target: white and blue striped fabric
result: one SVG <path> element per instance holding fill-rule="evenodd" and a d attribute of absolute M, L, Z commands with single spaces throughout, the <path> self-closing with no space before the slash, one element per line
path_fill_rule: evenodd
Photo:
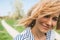
<path fill-rule="evenodd" d="M 26 30 L 25 30 L 20 34 L 15 37 L 14 40 L 34 40 L 34 37 L 31 32 L 31 28 L 26 28 Z M 51 33 L 52 33 L 54 32 L 50 31 L 47 33 L 46 40 L 54 40 L 54 36 L 52 39 Z"/>

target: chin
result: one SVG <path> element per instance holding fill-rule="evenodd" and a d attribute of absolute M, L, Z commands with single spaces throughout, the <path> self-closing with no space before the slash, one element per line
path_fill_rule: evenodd
<path fill-rule="evenodd" d="M 46 33 L 49 31 L 47 30 L 41 30 L 41 32 Z"/>

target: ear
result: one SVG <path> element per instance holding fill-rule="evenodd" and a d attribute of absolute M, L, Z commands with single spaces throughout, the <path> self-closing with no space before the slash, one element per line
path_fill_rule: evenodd
<path fill-rule="evenodd" d="M 36 23 L 36 19 L 32 20 L 32 21 L 28 26 L 32 28 L 35 24 Z"/>

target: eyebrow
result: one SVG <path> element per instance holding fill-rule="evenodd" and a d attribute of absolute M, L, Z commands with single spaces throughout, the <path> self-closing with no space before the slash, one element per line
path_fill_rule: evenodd
<path fill-rule="evenodd" d="M 60 16 L 53 16 L 58 18 Z"/>

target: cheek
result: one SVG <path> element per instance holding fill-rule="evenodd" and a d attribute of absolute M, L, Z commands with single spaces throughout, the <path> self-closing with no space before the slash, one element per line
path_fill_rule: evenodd
<path fill-rule="evenodd" d="M 53 26 L 56 26 L 57 24 L 57 22 L 53 22 Z"/>

